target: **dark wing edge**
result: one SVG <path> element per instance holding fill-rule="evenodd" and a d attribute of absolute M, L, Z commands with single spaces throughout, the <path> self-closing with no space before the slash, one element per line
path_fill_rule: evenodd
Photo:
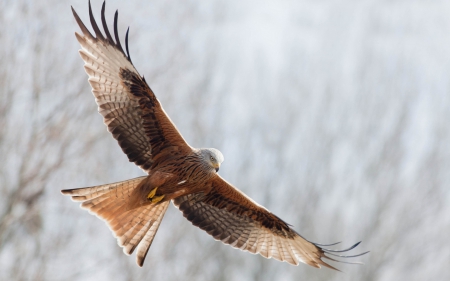
<path fill-rule="evenodd" d="M 102 6 L 101 18 L 104 35 L 101 31 L 94 18 L 91 6 L 89 1 L 89 11 L 90 21 L 95 37 L 89 31 L 72 7 L 73 14 L 83 34 L 74 33 L 81 46 L 80 55 L 85 62 L 84 66 L 87 74 L 100 112 L 104 118 L 104 122 L 113 136 L 118 142 L 123 151 L 127 156 L 130 162 L 133 162 L 145 171 L 149 170 L 153 163 L 156 155 L 167 147 L 175 147 L 177 152 L 189 152 L 190 148 L 165 112 L 154 94 L 143 77 L 141 77 L 133 65 L 129 53 L 128 40 L 129 28 L 125 38 L 125 53 L 120 42 L 118 32 L 118 11 L 115 12 L 114 21 L 114 39 L 111 34 L 106 23 L 105 12 L 105 1 Z"/>
<path fill-rule="evenodd" d="M 271 258 L 297 265 L 301 262 L 317 268 L 323 266 L 340 271 L 322 260 L 326 259 L 344 263 L 355 263 L 342 261 L 335 258 L 349 258 L 361 256 L 369 252 L 349 256 L 337 254 L 353 250 L 360 242 L 347 249 L 339 250 L 325 248 L 339 243 L 324 245 L 311 242 L 305 239 L 291 228 L 288 224 L 255 202 L 218 176 L 213 182 L 212 190 L 206 194 L 202 192 L 183 196 L 173 200 L 174 204 L 192 224 L 207 232 L 215 239 L 239 249 L 255 254 L 259 254 L 266 258 Z"/>
<path fill-rule="evenodd" d="M 131 63 L 131 59 L 128 52 L 128 33 L 129 29 L 127 30 L 126 43 L 127 54 L 125 54 L 120 42 L 117 25 L 118 25 L 118 10 L 116 10 L 114 17 L 114 28 L 115 42 L 110 33 L 106 22 L 105 13 L 105 7 L 106 5 L 105 0 L 102 5 L 101 16 L 102 24 L 106 37 L 104 37 L 97 24 L 93 15 L 90 0 L 89 2 L 89 12 L 90 22 L 94 31 L 96 37 L 93 36 L 84 24 L 72 6 L 71 7 L 72 12 L 76 21 L 80 28 L 84 36 L 85 36 L 91 40 L 94 41 L 100 40 L 112 46 L 113 46 L 125 56 L 127 60 Z"/>

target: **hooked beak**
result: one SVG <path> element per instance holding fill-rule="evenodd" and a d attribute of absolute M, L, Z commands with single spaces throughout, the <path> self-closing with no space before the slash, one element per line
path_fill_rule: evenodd
<path fill-rule="evenodd" d="M 220 171 L 219 170 L 219 167 L 215 168 L 216 172 Z"/>

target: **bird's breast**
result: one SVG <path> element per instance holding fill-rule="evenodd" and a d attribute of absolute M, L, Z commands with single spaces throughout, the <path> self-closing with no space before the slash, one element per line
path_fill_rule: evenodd
<path fill-rule="evenodd" d="M 179 157 L 171 159 L 158 167 L 157 166 L 157 170 L 165 173 L 169 173 L 173 175 L 176 179 L 176 185 L 184 185 L 193 183 L 196 184 L 203 183 L 207 181 L 215 174 L 213 170 L 206 166 L 197 155 L 191 155 L 186 157 Z"/>

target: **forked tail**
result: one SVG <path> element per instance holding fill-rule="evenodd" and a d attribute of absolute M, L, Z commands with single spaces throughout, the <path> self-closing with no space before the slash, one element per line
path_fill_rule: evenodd
<path fill-rule="evenodd" d="M 130 255 L 137 248 L 137 262 L 139 266 L 143 266 L 144 260 L 166 211 L 170 201 L 163 202 L 159 204 L 150 204 L 136 207 L 136 198 L 133 198 L 133 192 L 146 177 L 137 178 L 115 183 L 83 188 L 62 190 L 63 195 L 70 195 L 74 201 L 82 201 L 81 207 L 89 211 L 105 221 L 117 239 L 125 254 Z"/>

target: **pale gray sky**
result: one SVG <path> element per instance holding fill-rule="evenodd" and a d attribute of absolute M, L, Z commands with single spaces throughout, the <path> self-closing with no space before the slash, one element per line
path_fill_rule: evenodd
<path fill-rule="evenodd" d="M 0 172 L 0 279 L 27 280 L 334 280 L 450 280 L 450 248 L 447 238 L 450 228 L 450 74 L 450 2 L 446 1 L 225 1 L 106 1 L 108 21 L 112 27 L 114 10 L 119 9 L 119 28 L 123 40 L 126 27 L 130 26 L 130 53 L 135 66 L 146 79 L 185 138 L 194 147 L 217 147 L 226 156 L 220 172 L 223 177 L 292 225 L 307 239 L 320 243 L 343 241 L 343 247 L 362 240 L 357 253 L 370 249 L 371 254 L 355 259 L 365 262 L 364 266 L 336 264 L 345 274 L 301 265 L 296 267 L 239 251 L 214 240 L 185 220 L 179 211 L 170 206 L 142 269 L 135 266 L 135 257 L 124 256 L 105 224 L 60 194 L 58 190 L 113 182 L 142 175 L 141 171 L 128 160 L 102 123 L 87 81 L 74 32 L 79 30 L 70 11 L 71 4 L 88 24 L 88 1 L 4 1 L 0 3 L 0 155 L 4 155 Z M 101 1 L 92 0 L 94 15 L 100 20 Z"/>

